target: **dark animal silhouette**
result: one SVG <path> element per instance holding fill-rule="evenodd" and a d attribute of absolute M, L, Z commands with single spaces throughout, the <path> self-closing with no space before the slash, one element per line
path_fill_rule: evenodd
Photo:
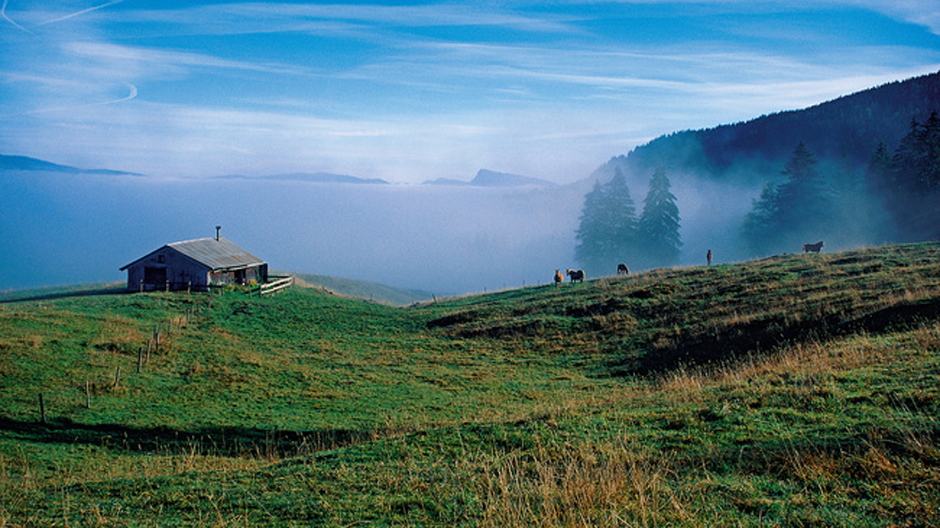
<path fill-rule="evenodd" d="M 618 264 L 617 269 L 617 274 L 619 275 L 624 274 L 622 275 L 627 275 L 629 274 L 629 270 L 626 264 L 620 263 L 622 264 Z"/>
<path fill-rule="evenodd" d="M 815 253 L 819 253 L 824 245 L 824 241 L 820 241 L 814 244 L 803 244 L 803 253 L 813 252 Z"/>
<path fill-rule="evenodd" d="M 564 278 L 559 269 L 556 269 L 556 271 L 554 277 L 554 282 L 556 286 L 560 283 L 562 283 L 564 279 Z"/>
<path fill-rule="evenodd" d="M 575 270 L 567 269 L 567 273 L 570 279 L 570 282 L 583 282 L 585 274 L 583 270 Z"/>
<path fill-rule="evenodd" d="M 710 265 L 712 261 L 713 255 L 711 250 L 709 249 L 707 252 L 706 256 L 707 260 L 707 264 Z"/>

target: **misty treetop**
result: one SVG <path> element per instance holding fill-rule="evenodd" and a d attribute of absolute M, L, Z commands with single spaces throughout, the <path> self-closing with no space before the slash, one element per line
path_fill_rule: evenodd
<path fill-rule="evenodd" d="M 799 142 L 780 174 L 787 179 L 777 186 L 765 185 L 759 198 L 755 201 L 753 210 L 745 216 L 742 229 L 742 235 L 747 246 L 754 254 L 766 254 L 781 251 L 801 245 L 800 239 L 806 242 L 816 241 L 829 227 L 832 220 L 833 199 L 831 189 L 817 167 L 818 162 L 805 143 Z"/>
<path fill-rule="evenodd" d="M 639 267 L 670 266 L 678 264 L 682 244 L 679 232 L 680 226 L 680 217 L 675 195 L 670 192 L 671 186 L 663 167 L 659 167 L 652 176 L 639 223 L 639 246 L 642 250 L 637 256 Z"/>
<path fill-rule="evenodd" d="M 618 168 L 612 178 L 606 185 L 596 181 L 593 190 L 586 195 L 579 226 L 576 233 L 578 244 L 575 249 L 575 259 L 593 275 L 606 274 L 604 270 L 614 266 L 625 258 L 634 245 L 637 228 L 637 221 L 634 204 L 623 173 Z"/>
<path fill-rule="evenodd" d="M 836 247 L 862 244 L 932 240 L 940 238 L 940 119 L 934 111 L 923 124 L 913 119 L 909 131 L 892 155 L 884 141 L 878 144 L 870 156 L 867 169 L 862 177 L 847 163 L 830 162 L 823 170 L 804 141 L 798 144 L 780 173 L 787 178 L 778 185 L 767 182 L 742 223 L 741 236 L 752 257 L 795 250 L 803 244 L 827 238 L 836 240 Z"/>
<path fill-rule="evenodd" d="M 593 275 L 612 275 L 620 262 L 639 269 L 657 266 L 671 266 L 677 264 L 681 242 L 679 232 L 679 212 L 675 197 L 670 191 L 670 184 L 664 169 L 658 169 L 651 180 L 642 215 L 637 219 L 634 202 L 622 171 L 618 167 L 611 180 L 606 185 L 596 181 L 593 190 L 586 195 L 579 226 L 576 233 L 578 244 L 575 249 L 575 259 Z"/>
<path fill-rule="evenodd" d="M 908 134 L 902 139 L 889 161 L 885 145 L 879 145 L 871 159 L 868 172 L 868 188 L 883 192 L 882 201 L 892 220 L 892 239 L 899 241 L 935 240 L 940 238 L 940 118 L 935 110 L 924 123 L 919 123 L 916 119 L 911 121 Z"/>

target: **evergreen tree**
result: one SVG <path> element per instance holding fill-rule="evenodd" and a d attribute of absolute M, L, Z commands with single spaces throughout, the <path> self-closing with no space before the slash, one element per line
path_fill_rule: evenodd
<path fill-rule="evenodd" d="M 777 199 L 777 187 L 768 181 L 763 187 L 760 196 L 752 202 L 752 210 L 745 215 L 741 230 L 741 236 L 748 250 L 748 256 L 761 255 L 771 252 L 772 234 L 777 231 L 778 226 L 776 225 L 777 211 L 776 207 Z"/>
<path fill-rule="evenodd" d="M 802 245 L 801 239 L 814 240 L 824 238 L 822 234 L 832 227 L 833 202 L 824 179 L 816 168 L 817 161 L 804 143 L 800 142 L 793 152 L 782 173 L 788 179 L 777 189 L 776 204 L 776 223 L 779 228 L 777 237 L 783 250 L 789 247 L 798 247 Z"/>
<path fill-rule="evenodd" d="M 616 264 L 627 257 L 635 245 L 637 233 L 637 221 L 634 202 L 631 196 L 625 177 L 619 168 L 607 186 L 606 199 L 606 204 L 609 220 L 609 244 L 610 252 L 606 264 L 615 269 Z"/>
<path fill-rule="evenodd" d="M 865 178 L 865 188 L 870 200 L 869 212 L 871 216 L 876 218 L 876 224 L 873 228 L 872 241 L 878 241 L 896 239 L 897 230 L 887 213 L 896 194 L 896 184 L 892 167 L 892 158 L 888 147 L 884 142 L 880 142 L 869 160 Z"/>
<path fill-rule="evenodd" d="M 928 192 L 935 192 L 940 190 L 940 118 L 935 110 L 930 116 L 924 125 L 919 146 L 923 151 L 921 158 L 922 170 L 920 182 Z"/>
<path fill-rule="evenodd" d="M 888 147 L 884 142 L 880 142 L 875 151 L 870 158 L 868 164 L 866 174 L 866 183 L 869 193 L 875 196 L 882 196 L 887 193 L 891 192 L 894 183 L 892 173 L 892 165 L 891 156 Z"/>
<path fill-rule="evenodd" d="M 827 210 L 830 202 L 824 180 L 816 168 L 817 161 L 804 143 L 800 142 L 793 152 L 782 173 L 788 179 L 778 188 L 776 204 L 780 224 L 791 231 L 801 231 L 807 226 L 819 223 L 818 219 L 821 213 Z"/>
<path fill-rule="evenodd" d="M 822 239 L 834 224 L 833 201 L 825 180 L 816 168 L 817 161 L 804 143 L 800 141 L 781 173 L 788 178 L 777 187 L 764 186 L 760 199 L 754 202 L 754 210 L 745 217 L 741 233 L 747 246 L 758 255 L 793 249 L 808 241 Z"/>
<path fill-rule="evenodd" d="M 627 256 L 635 242 L 637 227 L 634 204 L 624 177 L 619 167 L 611 181 L 604 185 L 596 182 L 592 191 L 585 196 L 585 201 L 576 236 L 578 243 L 575 250 L 575 259 L 592 274 L 609 274 L 616 264 Z"/>
<path fill-rule="evenodd" d="M 895 188 L 890 210 L 899 230 L 899 239 L 903 241 L 912 241 L 940 238 L 940 166 L 940 120 L 935 111 L 923 126 L 913 119 L 908 133 L 902 140 L 892 159 L 892 175 Z"/>
<path fill-rule="evenodd" d="M 660 167 L 653 174 L 644 203 L 644 208 L 639 221 L 639 239 L 637 261 L 640 267 L 671 266 L 678 264 L 681 244 L 679 210 L 676 202 L 676 198 L 670 191 L 671 185 L 664 169 Z"/>
<path fill-rule="evenodd" d="M 608 223 L 606 207 L 606 191 L 599 181 L 594 184 L 593 190 L 586 195 L 584 204 L 579 222 L 579 227 L 576 233 L 576 240 L 579 242 L 575 249 L 575 260 L 585 267 L 591 269 L 598 265 L 599 261 L 603 260 L 609 252 L 607 246 L 607 227 Z"/>

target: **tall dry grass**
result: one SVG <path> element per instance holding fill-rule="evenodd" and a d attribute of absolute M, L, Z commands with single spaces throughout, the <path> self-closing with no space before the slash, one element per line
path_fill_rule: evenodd
<path fill-rule="evenodd" d="M 487 505 L 481 525 L 497 527 L 514 526 L 565 526 L 578 527 L 651 526 L 667 523 L 689 524 L 696 516 L 683 505 L 691 501 L 681 495 L 689 490 L 675 490 L 675 471 L 668 457 L 650 456 L 621 441 L 559 451 L 544 446 L 534 454 L 512 454 L 493 460 L 489 478 L 484 482 Z"/>
<path fill-rule="evenodd" d="M 543 445 L 532 451 L 495 456 L 481 463 L 485 469 L 482 484 L 486 500 L 483 526 L 697 526 L 717 521 L 704 505 L 710 504 L 711 476 L 707 470 L 694 467 L 699 463 L 674 452 L 658 452 L 634 443 L 626 433 L 608 441 L 593 441 L 580 445 Z M 776 354 L 750 357 L 714 368 L 679 369 L 654 381 L 635 384 L 583 403 L 584 407 L 641 409 L 653 397 L 665 408 L 718 403 L 713 394 L 726 387 L 744 387 L 753 394 L 784 390 L 793 401 L 837 394 L 832 375 L 898 362 L 898 354 L 940 351 L 940 321 L 887 339 L 862 334 L 826 343 L 797 344 Z M 862 482 L 861 488 L 895 494 L 898 509 L 909 509 L 920 518 L 937 518 L 940 511 L 924 512 L 923 491 L 907 484 L 937 481 L 940 475 L 934 464 L 916 462 L 940 459 L 940 452 L 929 431 L 904 419 L 904 412 L 889 414 L 892 423 L 861 431 L 869 440 L 849 451 L 809 442 L 790 442 L 782 452 L 756 453 L 738 469 L 743 487 L 752 477 L 754 459 L 775 464 L 774 473 L 812 491 L 816 500 L 836 502 L 859 491 L 846 488 L 846 482 Z M 570 416 L 579 414 L 573 403 L 568 401 L 563 413 Z M 797 505 L 806 498 L 796 496 L 786 499 Z M 776 380 L 786 377 L 788 386 L 782 389 Z M 771 424 L 783 431 L 786 425 Z M 737 497 L 732 500 L 747 502 L 746 498 Z"/>

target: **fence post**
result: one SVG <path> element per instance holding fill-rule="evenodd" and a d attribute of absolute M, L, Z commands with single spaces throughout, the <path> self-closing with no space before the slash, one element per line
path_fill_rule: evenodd
<path fill-rule="evenodd" d="M 41 423 L 45 424 L 47 423 L 45 406 L 44 403 L 44 398 L 43 393 L 39 393 L 38 397 L 39 401 L 40 410 L 41 416 Z"/>
<path fill-rule="evenodd" d="M 85 385 L 85 403 L 86 409 L 90 409 L 90 384 L 88 380 L 86 378 Z"/>
<path fill-rule="evenodd" d="M 143 358 L 143 347 L 139 347 L 138 353 L 137 364 L 137 368 L 136 372 L 138 375 L 141 371 L 142 364 Z"/>

